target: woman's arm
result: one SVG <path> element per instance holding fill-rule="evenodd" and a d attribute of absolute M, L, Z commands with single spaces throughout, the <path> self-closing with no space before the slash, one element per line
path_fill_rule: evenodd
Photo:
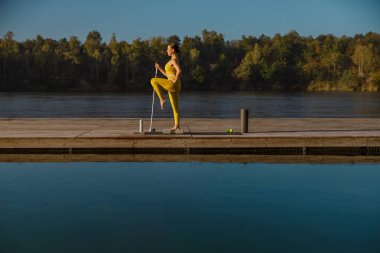
<path fill-rule="evenodd" d="M 155 66 L 163 75 L 167 77 L 167 75 L 165 71 L 165 69 L 164 71 L 158 63 L 155 63 Z"/>
<path fill-rule="evenodd" d="M 178 80 L 181 73 L 181 69 L 177 61 L 175 60 L 173 60 L 173 66 L 176 70 L 176 75 L 175 77 L 171 79 L 173 83 L 177 82 L 177 80 Z"/>

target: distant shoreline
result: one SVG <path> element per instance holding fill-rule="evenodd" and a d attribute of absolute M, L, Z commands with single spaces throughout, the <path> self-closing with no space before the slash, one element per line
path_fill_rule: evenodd
<path fill-rule="evenodd" d="M 85 41 L 81 42 L 75 35 L 67 39 L 55 40 L 37 35 L 36 39 L 29 39 L 21 42 L 15 41 L 13 32 L 8 32 L 0 41 L 0 92 L 9 91 L 42 91 L 57 92 L 76 91 L 80 92 L 123 91 L 146 91 L 151 89 L 149 81 L 154 75 L 154 62 L 165 64 L 168 59 L 165 50 L 168 43 L 177 42 L 181 48 L 180 63 L 183 73 L 181 77 L 183 90 L 208 91 L 354 91 L 380 92 L 380 34 L 371 32 L 364 34 L 357 34 L 351 37 L 345 36 L 337 37 L 331 34 L 303 37 L 293 30 L 284 35 L 277 34 L 272 37 L 262 35 L 258 37 L 252 36 L 243 36 L 240 40 L 226 41 L 223 35 L 214 31 L 203 30 L 200 36 L 179 38 L 176 34 L 166 38 L 159 36 L 147 40 L 137 39 L 130 42 L 117 40 L 114 33 L 110 41 L 104 42 L 98 30 L 89 32 Z"/>

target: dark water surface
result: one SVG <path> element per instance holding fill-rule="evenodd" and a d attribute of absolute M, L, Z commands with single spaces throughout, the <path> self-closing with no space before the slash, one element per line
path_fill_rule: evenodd
<path fill-rule="evenodd" d="M 361 252 L 380 252 L 380 164 L 314 164 L 229 164 L 207 163 L 0 163 L 0 252 L 4 253 L 117 252 L 257 252 Z"/>
<path fill-rule="evenodd" d="M 251 116 L 263 118 L 280 117 L 290 118 L 313 117 L 347 117 L 370 118 L 380 117 L 380 93 L 340 93 L 334 92 L 304 93 L 276 93 L 252 92 L 248 93 L 240 92 L 221 93 L 209 92 L 182 92 L 180 98 L 180 110 L 183 117 L 188 118 L 193 117 L 200 118 L 204 117 L 219 118 L 239 118 L 240 108 L 249 108 Z M 149 118 L 152 100 L 152 92 L 145 93 L 82 93 L 0 93 L 0 118 L 27 117 L 116 117 Z M 157 96 L 156 98 L 155 117 L 172 117 L 171 108 L 168 101 L 166 110 L 160 112 Z"/>

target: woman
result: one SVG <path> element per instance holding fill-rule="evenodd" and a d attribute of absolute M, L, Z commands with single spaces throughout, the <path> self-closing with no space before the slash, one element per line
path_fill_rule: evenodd
<path fill-rule="evenodd" d="M 177 44 L 173 43 L 168 45 L 167 49 L 167 53 L 170 59 L 165 66 L 165 69 L 162 69 L 158 63 L 155 63 L 155 67 L 168 79 L 160 78 L 151 78 L 151 84 L 160 99 L 161 109 L 164 109 L 164 105 L 166 101 L 163 91 L 164 90 L 168 91 L 170 101 L 173 109 L 174 121 L 174 127 L 170 130 L 174 131 L 180 128 L 179 123 L 179 113 L 178 98 L 181 87 L 180 77 L 181 71 L 178 60 L 178 55 L 180 52 Z"/>

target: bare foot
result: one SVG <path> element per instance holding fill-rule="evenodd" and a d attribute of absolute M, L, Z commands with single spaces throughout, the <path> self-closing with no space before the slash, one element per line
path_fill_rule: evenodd
<path fill-rule="evenodd" d="M 174 126 L 171 130 L 171 131 L 175 131 L 180 129 L 180 127 L 178 126 Z"/>
<path fill-rule="evenodd" d="M 161 110 L 165 109 L 164 108 L 164 104 L 166 101 L 166 99 L 162 99 L 161 101 L 160 99 Z"/>

